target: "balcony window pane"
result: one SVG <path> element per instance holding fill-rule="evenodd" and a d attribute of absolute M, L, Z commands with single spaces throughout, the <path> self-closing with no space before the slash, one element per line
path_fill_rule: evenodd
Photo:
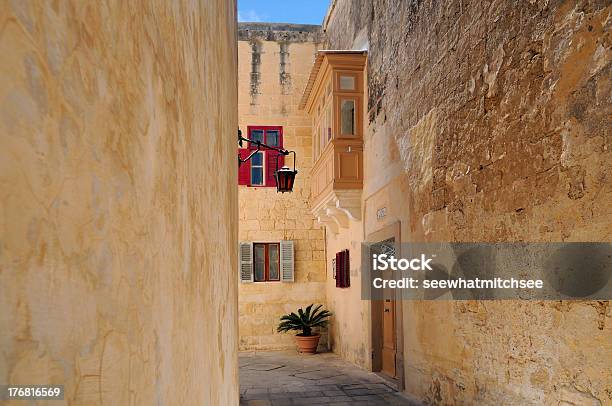
<path fill-rule="evenodd" d="M 353 76 L 340 76 L 340 89 L 343 90 L 355 90 L 355 77 Z"/>
<path fill-rule="evenodd" d="M 351 135 L 355 134 L 355 100 L 342 100 L 341 105 L 341 133 L 344 135 Z"/>

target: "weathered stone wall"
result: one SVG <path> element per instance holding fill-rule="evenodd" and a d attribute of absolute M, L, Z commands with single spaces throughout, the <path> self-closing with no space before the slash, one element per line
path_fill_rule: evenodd
<path fill-rule="evenodd" d="M 284 147 L 297 153 L 297 175 L 293 193 L 278 194 L 274 188 L 239 187 L 239 240 L 261 242 L 293 239 L 295 251 L 295 283 L 271 282 L 241 283 L 239 287 L 239 328 L 241 349 L 273 349 L 296 348 L 291 334 L 277 334 L 276 329 L 280 316 L 311 303 L 325 304 L 325 288 L 324 231 L 315 221 L 309 210 L 308 201 L 310 194 L 310 171 L 312 163 L 311 123 L 306 113 L 296 109 L 304 90 L 320 36 L 320 27 L 299 25 L 240 23 L 239 28 L 238 57 L 239 63 L 239 122 L 242 132 L 246 137 L 248 125 L 268 125 L 283 126 Z M 323 336 L 321 348 L 327 345 Z M 288 157 L 287 162 L 292 166 L 292 158 Z"/>
<path fill-rule="evenodd" d="M 68 404 L 179 404 L 238 405 L 236 247 L 237 239 L 236 141 L 237 111 L 235 2 L 218 0 L 201 2 L 174 1 L 94 2 L 74 1 L 4 1 L 0 7 L 0 296 L 0 384 L 64 384 Z"/>
<path fill-rule="evenodd" d="M 337 0 L 325 26 L 329 48 L 342 49 L 369 46 L 368 76 L 369 114 L 365 144 L 364 226 L 365 235 L 395 221 L 400 221 L 402 241 L 611 241 L 612 228 L 612 159 L 610 151 L 610 3 L 589 1 L 546 2 L 542 1 L 385 1 Z M 407 302 L 403 304 L 406 391 L 432 404 L 612 404 L 610 385 L 612 312 L 608 302 L 463 302 L 431 303 Z M 388 216 L 380 222 L 374 216 L 378 207 L 388 207 Z"/>

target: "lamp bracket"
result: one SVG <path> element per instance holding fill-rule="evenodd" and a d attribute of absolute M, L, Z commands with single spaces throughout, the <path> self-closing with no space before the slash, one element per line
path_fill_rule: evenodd
<path fill-rule="evenodd" d="M 257 146 L 258 147 L 246 157 L 242 159 L 239 154 L 238 157 L 239 166 L 243 163 L 248 161 L 258 152 L 262 149 L 266 150 L 271 150 L 276 151 L 280 154 L 286 156 L 292 153 L 294 157 L 294 172 L 295 170 L 296 155 L 295 151 L 291 151 L 284 149 L 268 145 L 258 141 L 248 139 L 242 136 L 241 130 L 238 130 L 238 140 L 239 146 L 242 146 L 242 142 L 246 142 Z"/>

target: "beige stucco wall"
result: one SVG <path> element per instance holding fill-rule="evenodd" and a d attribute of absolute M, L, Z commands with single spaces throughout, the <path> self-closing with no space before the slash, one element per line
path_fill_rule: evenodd
<path fill-rule="evenodd" d="M 314 57 L 316 46 L 314 33 L 277 30 L 278 40 L 257 33 L 250 30 L 250 40 L 239 40 L 238 45 L 239 75 L 239 122 L 242 133 L 247 136 L 247 125 L 268 125 L 283 126 L 284 147 L 297 153 L 297 175 L 293 193 L 278 194 L 275 188 L 255 188 L 239 185 L 239 241 L 263 242 L 293 239 L 295 252 L 295 283 L 275 282 L 239 283 L 239 315 L 240 349 L 273 349 L 296 348 L 291 334 L 277 334 L 276 329 L 280 316 L 312 303 L 325 304 L 325 289 L 324 230 L 315 222 L 308 205 L 310 192 L 309 175 L 312 164 L 312 149 L 310 120 L 305 113 L 297 109 Z M 286 48 L 285 71 L 290 75 L 280 78 L 280 47 L 282 42 Z M 259 67 L 254 68 L 253 56 L 254 48 L 260 57 Z M 323 334 L 319 349 L 326 348 L 326 334 Z M 254 70 L 260 73 L 255 86 L 252 80 Z M 292 166 L 292 158 L 288 157 L 287 162 Z"/>
<path fill-rule="evenodd" d="M 0 291 L 0 384 L 63 384 L 68 404 L 192 404 L 223 405 L 238 404 L 237 349 L 237 291 L 235 246 L 237 242 L 236 138 L 237 114 L 235 3 L 219 0 L 201 2 L 163 1 L 128 3 L 109 1 L 4 1 L 0 6 Z"/>
<path fill-rule="evenodd" d="M 326 296 L 329 309 L 333 312 L 329 325 L 330 335 L 330 349 L 345 359 L 368 370 L 371 365 L 371 339 L 368 333 L 370 326 L 370 302 L 361 300 L 361 244 L 364 240 L 362 222 L 350 221 L 348 228 L 339 228 L 338 235 L 331 232 L 326 233 L 326 244 L 328 277 L 326 283 Z M 336 253 L 346 249 L 349 249 L 350 269 L 350 288 L 336 288 L 336 281 L 333 277 L 332 262 L 335 258 Z"/>
<path fill-rule="evenodd" d="M 370 111 L 364 149 L 363 236 L 400 221 L 402 241 L 611 241 L 612 202 L 609 126 L 610 107 L 609 6 L 579 1 L 546 6 L 543 2 L 464 2 L 420 3 L 413 7 L 399 0 L 386 3 L 384 12 L 349 0 L 338 0 L 327 28 L 328 48 L 345 49 L 363 43 L 363 32 L 369 33 L 368 94 Z M 402 303 L 406 391 L 429 404 L 610 404 L 612 312 L 609 302 L 412 302 Z M 347 300 L 348 293 L 328 288 L 328 301 L 335 312 L 351 318 L 338 323 L 363 326 L 363 335 L 368 334 L 368 316 L 352 310 L 361 306 L 357 299 Z M 358 363 L 363 349 L 359 341 L 344 338 L 342 330 L 332 327 L 331 343 L 338 342 L 337 352 Z M 336 248 L 347 248 L 353 243 L 346 233 L 338 235 L 346 240 L 334 243 Z M 377 221 L 376 210 L 387 207 L 387 216 Z"/>

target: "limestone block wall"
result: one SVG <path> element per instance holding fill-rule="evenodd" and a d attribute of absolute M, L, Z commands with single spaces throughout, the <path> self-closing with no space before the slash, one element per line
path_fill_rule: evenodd
<path fill-rule="evenodd" d="M 236 142 L 237 67 L 235 1 L 210 0 L 203 2 L 175 1 L 93 2 L 75 1 L 5 1 L 0 6 L 0 283 L 0 384 L 64 384 L 66 404 L 197 404 L 220 405 L 238 404 L 236 243 L 237 237 Z"/>
<path fill-rule="evenodd" d="M 309 175 L 312 164 L 311 122 L 308 116 L 297 108 L 312 65 L 320 33 L 320 27 L 282 24 L 252 23 L 246 24 L 240 23 L 239 28 L 238 57 L 239 69 L 239 122 L 242 133 L 247 135 L 247 125 L 274 125 L 283 127 L 284 147 L 297 153 L 297 175 L 293 193 L 278 194 L 275 188 L 259 188 L 239 186 L 239 240 L 260 242 L 284 240 L 293 240 L 295 251 L 295 283 L 271 282 L 239 283 L 239 321 L 240 349 L 273 349 L 296 348 L 291 334 L 277 334 L 276 329 L 280 316 L 312 303 L 325 304 L 325 284 L 326 280 L 324 230 L 315 222 L 308 205 L 310 193 Z M 326 348 L 326 336 L 324 335 L 319 348 Z M 286 160 L 292 166 L 292 157 Z"/>
<path fill-rule="evenodd" d="M 329 49 L 368 48 L 368 119 L 365 143 L 364 236 L 399 220 L 402 241 L 611 241 L 612 230 L 612 171 L 610 151 L 610 5 L 602 2 L 580 1 L 557 2 L 489 0 L 485 1 L 409 2 L 401 1 L 371 2 L 336 0 L 325 26 Z M 431 404 L 611 404 L 610 380 L 612 312 L 609 302 L 473 302 L 407 302 L 403 304 L 405 383 L 406 391 Z M 377 208 L 387 207 L 387 216 L 380 221 L 375 218 Z M 356 342 L 352 350 L 356 355 L 361 350 Z"/>

